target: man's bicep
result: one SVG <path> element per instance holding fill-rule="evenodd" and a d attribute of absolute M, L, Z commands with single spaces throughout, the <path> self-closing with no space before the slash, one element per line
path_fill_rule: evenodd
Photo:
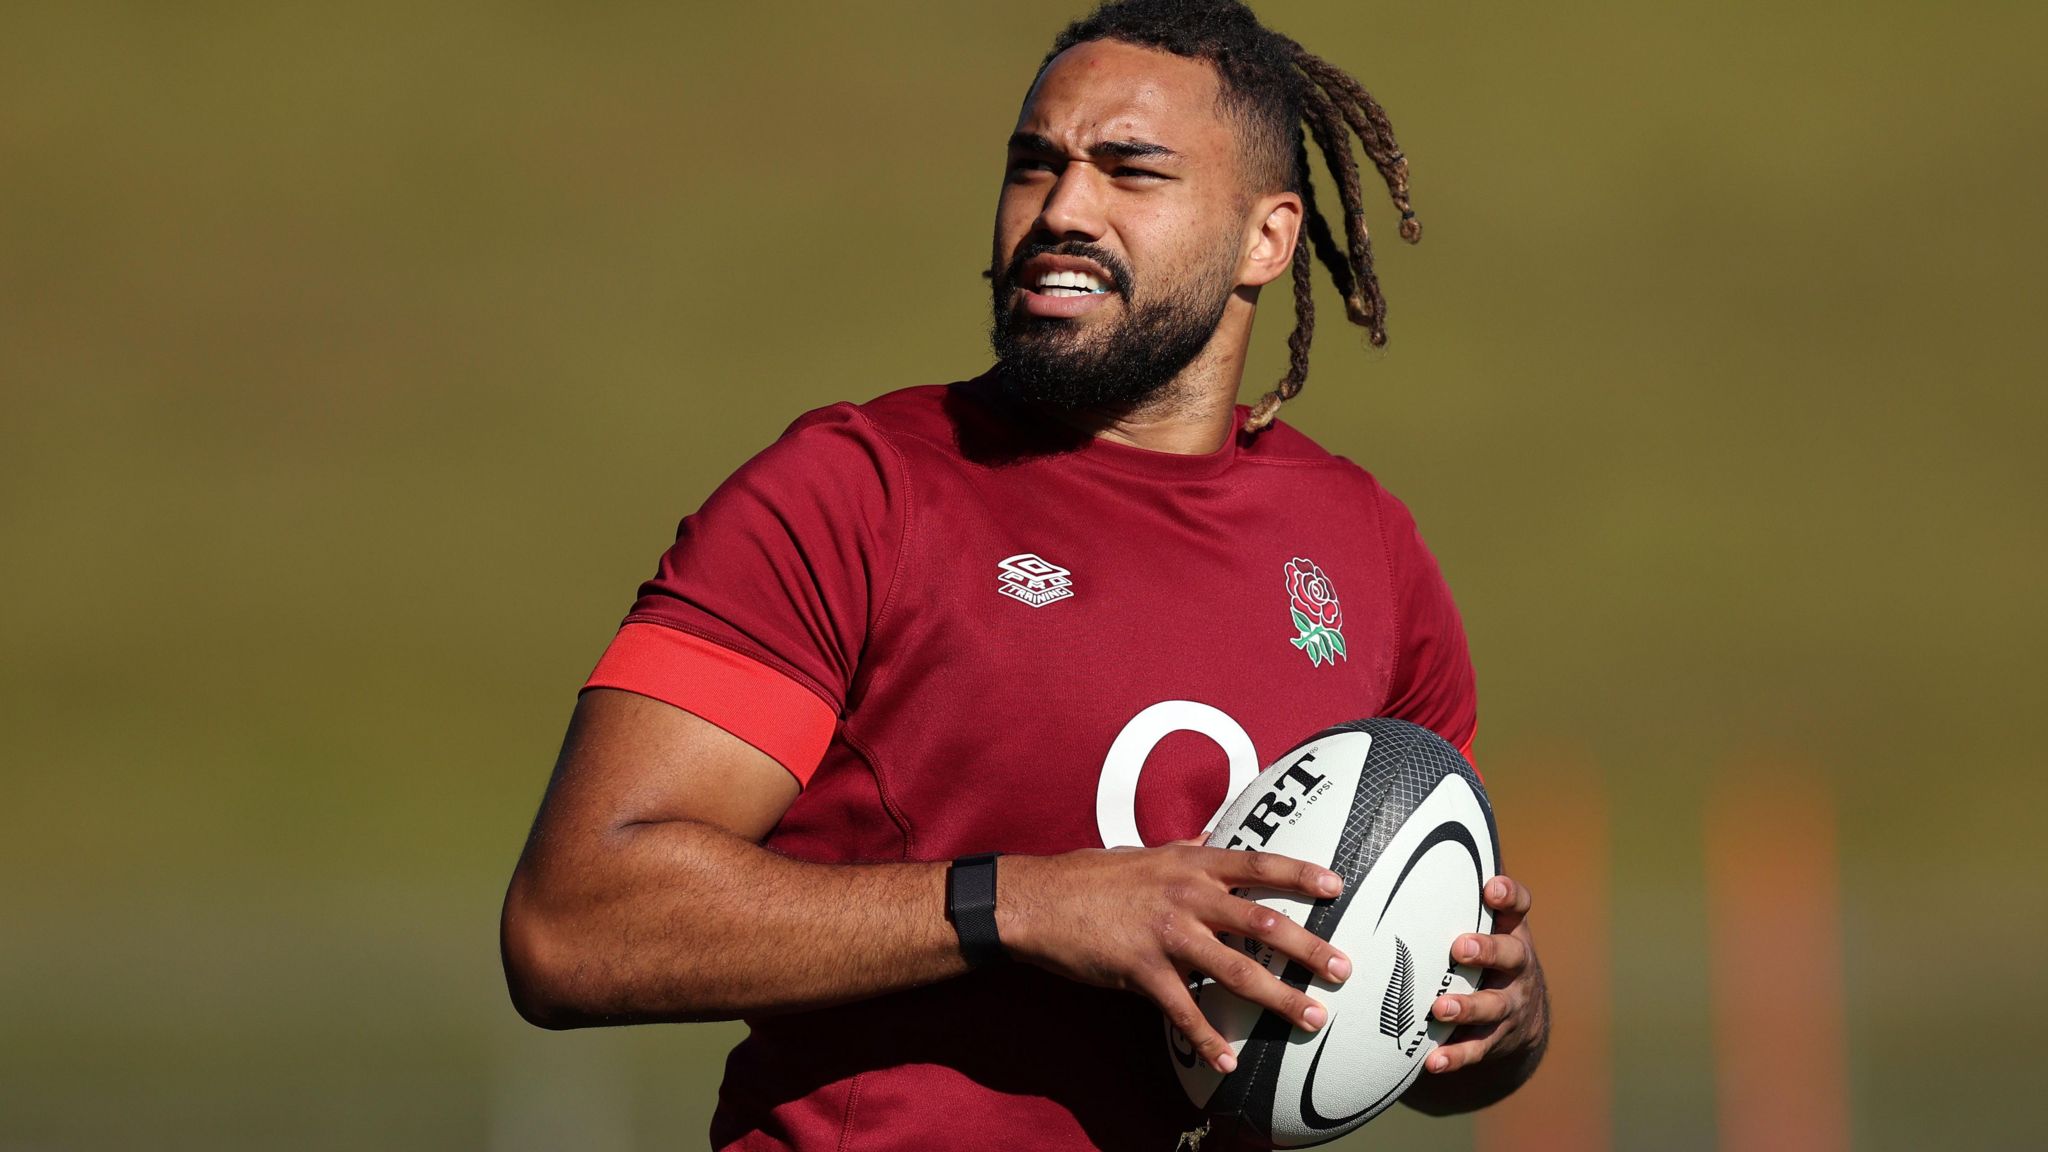
<path fill-rule="evenodd" d="M 634 824 L 687 820 L 716 826 L 757 842 L 768 834 L 801 792 L 797 779 L 780 762 L 741 738 L 683 708 L 630 691 L 592 687 L 581 694 L 541 813 L 539 835 L 574 830 L 607 833 Z"/>

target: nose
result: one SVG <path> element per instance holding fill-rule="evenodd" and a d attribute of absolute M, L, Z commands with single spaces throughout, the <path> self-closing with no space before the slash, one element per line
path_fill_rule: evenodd
<path fill-rule="evenodd" d="M 1099 240 L 1104 232 L 1100 176 L 1092 164 L 1069 163 L 1052 184 L 1035 223 L 1036 230 L 1060 240 L 1073 239 L 1091 241 Z"/>

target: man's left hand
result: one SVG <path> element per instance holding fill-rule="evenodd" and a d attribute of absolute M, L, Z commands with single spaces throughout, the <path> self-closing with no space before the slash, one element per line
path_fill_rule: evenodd
<path fill-rule="evenodd" d="M 1430 1010 L 1434 1019 L 1457 1024 L 1457 1029 L 1426 1059 L 1428 1073 L 1448 1073 L 1485 1061 L 1503 1061 L 1522 1056 L 1532 1064 L 1547 1039 L 1548 1009 L 1546 985 L 1526 921 L 1532 900 L 1529 890 L 1508 876 L 1496 876 L 1484 887 L 1483 900 L 1494 912 L 1493 934 L 1463 934 L 1452 943 L 1451 958 L 1460 964 L 1475 965 L 1485 970 L 1474 993 L 1439 995 Z"/>

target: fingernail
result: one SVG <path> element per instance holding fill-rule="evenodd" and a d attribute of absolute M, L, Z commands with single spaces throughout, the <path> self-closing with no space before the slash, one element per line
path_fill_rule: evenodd
<path fill-rule="evenodd" d="M 1506 900 L 1508 893 L 1506 883 L 1497 879 L 1488 884 L 1488 895 L 1495 900 Z"/>
<path fill-rule="evenodd" d="M 1339 894 L 1342 888 L 1342 881 L 1335 873 L 1326 873 L 1318 882 L 1318 889 L 1325 894 L 1333 896 Z"/>
<path fill-rule="evenodd" d="M 1471 961 L 1477 958 L 1480 950 L 1478 942 L 1470 939 L 1460 940 L 1457 950 L 1461 960 Z"/>
<path fill-rule="evenodd" d="M 1327 1021 L 1327 1010 L 1320 1005 L 1313 1003 L 1304 1010 L 1303 1015 L 1307 1030 L 1313 1032 L 1321 1029 Z"/>
<path fill-rule="evenodd" d="M 1459 1002 L 1453 999 L 1447 998 L 1438 1002 L 1437 1015 L 1440 1020 L 1451 1020 L 1456 1018 L 1459 1012 Z"/>
<path fill-rule="evenodd" d="M 1238 1062 L 1234 1054 L 1226 1051 L 1217 1058 L 1215 1065 L 1220 1072 L 1226 1075 L 1235 1071 Z"/>
<path fill-rule="evenodd" d="M 1341 981 L 1348 979 L 1352 972 L 1352 965 L 1348 958 L 1340 954 L 1332 957 L 1328 962 L 1327 970 L 1332 980 Z"/>
<path fill-rule="evenodd" d="M 1428 1060 L 1427 1065 L 1430 1071 L 1437 1072 L 1443 1071 L 1448 1064 L 1448 1058 L 1441 1054 L 1433 1054 Z"/>

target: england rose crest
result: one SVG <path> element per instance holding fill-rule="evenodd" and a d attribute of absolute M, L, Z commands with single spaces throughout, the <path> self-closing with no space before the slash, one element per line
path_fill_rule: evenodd
<path fill-rule="evenodd" d="M 1292 620 L 1299 634 L 1289 642 L 1308 654 L 1313 666 L 1342 657 L 1348 659 L 1342 632 L 1342 616 L 1339 601 L 1326 575 L 1312 560 L 1295 558 L 1286 563 L 1285 570 Z"/>

